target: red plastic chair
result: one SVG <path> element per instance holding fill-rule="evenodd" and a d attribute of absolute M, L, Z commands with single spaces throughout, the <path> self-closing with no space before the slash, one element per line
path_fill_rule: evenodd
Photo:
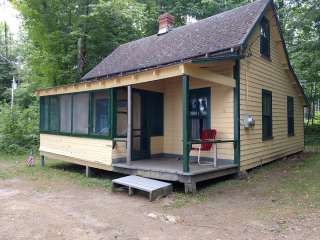
<path fill-rule="evenodd" d="M 201 151 L 210 151 L 213 145 L 213 143 L 201 143 L 199 147 L 195 147 L 191 149 L 194 150 L 198 150 L 198 164 L 201 165 L 212 165 L 216 166 L 217 156 L 217 147 L 215 150 L 215 154 L 214 161 L 212 162 L 201 163 L 200 159 L 201 155 Z M 207 140 L 215 140 L 216 138 L 216 129 L 204 129 L 200 134 L 200 140 L 204 141 Z"/>

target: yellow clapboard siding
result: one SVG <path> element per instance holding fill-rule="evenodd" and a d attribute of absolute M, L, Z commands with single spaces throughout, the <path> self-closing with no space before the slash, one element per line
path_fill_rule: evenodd
<path fill-rule="evenodd" d="M 111 166 L 112 160 L 112 140 L 99 139 L 75 137 L 58 135 L 46 134 L 40 134 L 40 151 L 68 157 L 86 161 L 91 162 L 99 163 Z"/>
<path fill-rule="evenodd" d="M 282 63 L 285 61 L 282 46 L 275 43 L 273 39 L 277 38 L 277 33 L 273 28 L 270 35 L 271 41 L 270 49 L 271 57 L 271 61 L 266 60 L 260 56 L 260 42 L 252 40 L 258 38 L 260 28 L 258 26 L 255 30 L 250 41 L 252 56 L 245 59 L 241 60 L 240 89 L 240 109 L 241 127 L 243 119 L 245 113 L 251 113 L 256 120 L 256 124 L 253 129 L 245 130 L 242 126 L 240 131 L 241 137 L 241 170 L 248 169 L 290 154 L 304 150 L 303 111 L 303 102 L 297 89 L 295 83 L 288 73 L 283 67 Z M 261 100 L 262 96 L 262 89 L 266 89 L 272 91 L 273 136 L 273 140 L 262 141 L 262 104 Z M 294 126 L 295 136 L 288 137 L 287 132 L 287 96 L 294 96 Z M 269 19 L 270 23 L 275 22 L 270 11 L 266 14 Z"/>
<path fill-rule="evenodd" d="M 182 154 L 182 86 L 180 78 L 174 78 L 176 79 L 165 80 L 164 87 L 164 105 L 165 109 L 164 114 L 164 131 L 163 150 L 165 153 Z M 190 88 L 193 89 L 207 87 L 211 87 L 211 127 L 217 129 L 217 138 L 222 139 L 233 139 L 233 88 L 193 78 L 190 79 Z M 223 147 L 220 143 L 218 152 L 220 158 L 229 159 L 233 159 L 233 144 L 227 144 Z M 212 156 L 213 152 L 204 153 L 201 155 L 207 157 Z M 197 151 L 191 151 L 190 156 L 197 156 Z M 232 65 L 230 65 L 229 74 L 232 73 Z"/>
<path fill-rule="evenodd" d="M 163 136 L 155 136 L 150 138 L 150 149 L 151 155 L 155 154 L 159 154 L 163 153 Z"/>

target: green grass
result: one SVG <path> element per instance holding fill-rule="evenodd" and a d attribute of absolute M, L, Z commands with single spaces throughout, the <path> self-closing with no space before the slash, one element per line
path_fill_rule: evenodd
<path fill-rule="evenodd" d="M 265 165 L 261 168 L 256 169 L 250 172 L 247 179 L 240 180 L 238 179 L 228 179 L 224 181 L 219 181 L 216 183 L 210 184 L 206 187 L 200 190 L 197 195 L 187 195 L 180 193 L 176 193 L 174 202 L 168 207 L 177 208 L 185 207 L 191 204 L 200 203 L 207 201 L 214 201 L 218 196 L 227 197 L 231 195 L 224 195 L 224 193 L 239 194 L 245 193 L 245 196 L 249 196 L 258 197 L 264 199 L 274 199 L 278 206 L 292 208 L 320 208 L 320 154 L 315 155 L 312 155 L 303 160 L 290 160 L 276 161 L 270 164 Z"/>
<path fill-rule="evenodd" d="M 281 183 L 282 187 L 280 190 L 280 192 L 284 200 L 292 202 L 292 204 L 303 207 L 312 208 L 320 208 L 320 154 L 310 156 L 307 160 L 297 163 L 290 171 L 288 178 L 283 179 Z"/>
<path fill-rule="evenodd" d="M 50 184 L 50 182 L 57 181 L 62 183 L 67 182 L 77 184 L 81 186 L 88 187 L 99 187 L 109 191 L 111 188 L 111 180 L 107 178 L 99 176 L 87 178 L 84 173 L 83 167 L 78 166 L 66 163 L 61 161 L 55 160 L 51 160 L 46 161 L 45 167 L 41 167 L 39 161 L 39 156 L 35 157 L 36 163 L 34 167 L 30 167 L 26 166 L 25 160 L 27 159 L 27 155 L 20 155 L 16 156 L 12 155 L 2 154 L 0 156 L 0 165 L 1 163 L 5 166 L 0 167 L 0 179 L 7 179 L 19 177 L 25 178 L 30 180 L 37 181 Z"/>
<path fill-rule="evenodd" d="M 306 146 L 315 145 L 320 145 L 320 124 L 314 124 L 316 125 L 309 126 L 305 128 L 305 144 Z"/>
<path fill-rule="evenodd" d="M 231 179 L 208 184 L 199 191 L 196 195 L 185 194 L 180 191 L 173 193 L 173 202 L 165 208 L 180 208 L 195 204 L 200 204 L 204 202 L 215 200 L 219 197 L 226 198 L 233 194 L 240 194 L 244 193 L 248 196 L 257 196 L 263 199 L 276 199 L 276 203 L 280 206 L 287 207 L 310 208 L 320 208 L 320 154 L 306 156 L 304 160 L 289 160 L 277 161 L 254 170 L 250 172 L 248 178 L 243 180 Z M 94 187 L 110 191 L 111 187 L 111 181 L 110 176 L 106 177 L 101 174 L 94 177 L 87 178 L 84 174 L 84 168 L 79 166 L 65 163 L 61 161 L 53 160 L 46 161 L 46 166 L 43 168 L 39 166 L 39 158 L 36 156 L 36 165 L 33 167 L 27 167 L 25 163 L 27 155 L 11 156 L 13 155 L 0 154 L 0 179 L 22 178 L 37 182 L 42 184 L 36 188 L 40 191 L 47 191 L 53 183 L 69 183 L 84 187 Z"/>

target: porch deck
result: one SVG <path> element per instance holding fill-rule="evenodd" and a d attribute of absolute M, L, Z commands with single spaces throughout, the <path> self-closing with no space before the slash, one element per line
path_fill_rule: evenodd
<path fill-rule="evenodd" d="M 132 161 L 130 165 L 126 163 L 112 163 L 113 171 L 125 174 L 131 175 L 135 175 L 157 179 L 171 181 L 175 181 L 184 183 L 186 187 L 186 191 L 190 191 L 194 192 L 196 187 L 195 184 L 199 182 L 220 177 L 237 173 L 237 165 L 231 160 L 226 160 L 218 159 L 216 167 L 205 165 L 200 165 L 195 161 L 190 161 L 190 171 L 187 173 L 183 172 L 182 165 L 182 160 L 175 158 L 153 158 L 151 159 L 146 159 L 142 160 Z"/>

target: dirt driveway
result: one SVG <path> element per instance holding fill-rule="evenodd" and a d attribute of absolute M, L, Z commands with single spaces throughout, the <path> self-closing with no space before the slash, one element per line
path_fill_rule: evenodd
<path fill-rule="evenodd" d="M 169 197 L 151 203 L 143 196 L 128 197 L 125 192 L 112 193 L 98 187 L 85 187 L 56 178 L 49 178 L 46 182 L 35 179 L 17 176 L 17 177 L 0 180 L 0 240 L 29 239 L 44 239 L 48 240 L 69 239 L 142 239 L 184 239 L 225 240 L 234 239 L 291 239 L 320 239 L 320 212 L 318 208 L 306 209 L 293 206 L 280 204 L 278 199 L 273 196 L 272 192 L 264 194 L 259 187 L 234 187 L 229 185 L 221 187 L 204 200 L 199 202 L 193 201 L 177 208 L 173 203 L 183 194 L 173 194 Z"/>

